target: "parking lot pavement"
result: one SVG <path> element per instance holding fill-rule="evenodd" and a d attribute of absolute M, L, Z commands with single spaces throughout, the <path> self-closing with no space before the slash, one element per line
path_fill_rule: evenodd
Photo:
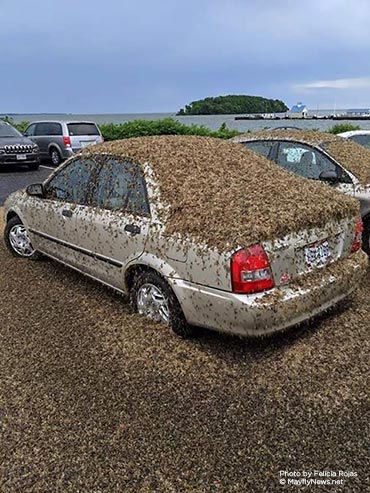
<path fill-rule="evenodd" d="M 281 491 L 280 472 L 322 471 L 356 473 L 357 477 L 346 477 L 344 486 L 311 485 L 311 492 L 364 493 L 370 489 L 368 455 L 370 414 L 369 391 L 370 338 L 369 333 L 370 277 L 366 278 L 347 308 L 318 320 L 314 323 L 264 341 L 245 340 L 203 331 L 196 340 L 182 341 L 164 327 L 151 323 L 132 313 L 122 297 L 51 261 L 34 262 L 14 259 L 0 245 L 0 479 L 2 493 L 28 492 L 137 493 L 269 493 Z"/>
<path fill-rule="evenodd" d="M 29 171 L 27 167 L 17 166 L 0 167 L 0 206 L 2 205 L 9 194 L 30 184 L 43 182 L 54 169 L 48 164 L 43 165 L 36 171 Z"/>

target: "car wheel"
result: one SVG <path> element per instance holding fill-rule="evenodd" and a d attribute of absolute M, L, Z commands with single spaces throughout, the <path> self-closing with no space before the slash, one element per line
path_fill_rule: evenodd
<path fill-rule="evenodd" d="M 4 240 L 7 247 L 11 254 L 16 257 L 27 258 L 33 260 L 38 260 L 42 255 L 34 249 L 30 240 L 27 230 L 21 221 L 18 217 L 14 217 L 7 222 L 4 232 Z"/>
<path fill-rule="evenodd" d="M 37 171 L 39 168 L 39 163 L 33 163 L 28 165 L 28 169 L 31 171 Z"/>
<path fill-rule="evenodd" d="M 188 338 L 194 335 L 195 329 L 187 323 L 177 298 L 168 284 L 161 276 L 154 272 L 140 272 L 135 278 L 130 292 L 132 305 L 138 313 L 154 321 L 168 325 L 176 334 L 184 338 Z"/>
<path fill-rule="evenodd" d="M 59 152 L 56 148 L 51 148 L 50 151 L 50 158 L 52 162 L 53 165 L 58 166 L 61 164 L 62 160 L 61 156 Z"/>
<path fill-rule="evenodd" d="M 369 256 L 370 254 L 370 217 L 367 217 L 363 222 L 362 242 L 362 248 Z"/>

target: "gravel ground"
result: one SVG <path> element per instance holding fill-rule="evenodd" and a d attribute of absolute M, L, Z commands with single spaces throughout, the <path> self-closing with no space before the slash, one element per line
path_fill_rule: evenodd
<path fill-rule="evenodd" d="M 355 471 L 359 478 L 347 480 L 344 486 L 311 486 L 308 490 L 314 492 L 369 492 L 369 425 L 370 421 L 369 380 L 370 339 L 369 335 L 370 281 L 369 276 L 346 307 L 307 326 L 266 341 L 242 340 L 205 331 L 194 341 L 184 341 L 169 333 L 164 327 L 149 323 L 131 312 L 120 296 L 51 261 L 31 262 L 11 258 L 1 244 L 0 249 L 0 489 L 2 493 L 30 492 L 137 493 L 219 493 L 299 491 L 300 487 L 279 486 L 279 470 L 308 470 Z"/>

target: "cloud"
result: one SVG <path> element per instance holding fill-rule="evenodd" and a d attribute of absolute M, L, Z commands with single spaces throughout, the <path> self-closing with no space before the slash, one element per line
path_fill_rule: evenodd
<path fill-rule="evenodd" d="M 344 102 L 369 101 L 369 77 L 358 77 L 359 69 L 367 60 L 370 47 L 370 3 L 366 0 L 357 0 L 354 6 L 346 0 L 311 0 L 302 8 L 302 3 L 295 0 L 193 0 L 178 3 L 171 0 L 109 0 L 103 8 L 99 0 L 48 0 L 47 10 L 44 0 L 18 0 L 0 0 L 0 19 L 2 26 L 0 33 L 0 67 L 5 76 L 0 78 L 0 94 L 7 94 L 0 111 L 48 111 L 93 112 L 174 111 L 190 101 L 208 96 L 235 93 L 256 94 L 285 100 L 289 104 L 294 104 L 297 92 L 304 93 L 306 101 L 320 102 L 329 91 L 342 93 Z"/>
<path fill-rule="evenodd" d="M 352 89 L 361 89 L 370 88 L 370 77 L 359 77 L 357 78 L 348 78 L 329 80 L 322 80 L 305 83 L 295 84 L 293 87 L 294 90 L 300 91 L 304 90 L 327 89 L 341 89 L 345 90 Z"/>

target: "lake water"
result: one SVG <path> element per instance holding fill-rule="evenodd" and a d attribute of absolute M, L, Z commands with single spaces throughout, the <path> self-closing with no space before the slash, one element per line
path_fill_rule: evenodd
<path fill-rule="evenodd" d="M 281 126 L 293 126 L 305 129 L 314 129 L 325 130 L 342 121 L 322 120 L 277 120 L 237 121 L 234 119 L 236 115 L 215 115 L 193 116 L 176 116 L 175 113 L 138 113 L 136 114 L 13 114 L 9 115 L 17 122 L 25 120 L 30 121 L 48 119 L 92 120 L 99 124 L 104 123 L 122 123 L 138 119 L 152 120 L 161 119 L 167 117 L 172 117 L 183 123 L 188 125 L 192 124 L 203 125 L 211 129 L 216 130 L 224 123 L 231 129 L 235 129 L 239 131 L 256 130 L 260 130 L 266 128 L 273 128 Z M 358 124 L 361 128 L 370 129 L 370 120 L 368 121 L 353 121 L 349 123 Z M 312 114 L 325 115 L 330 115 L 334 110 L 322 110 L 318 111 L 311 111 Z M 338 114 L 347 110 L 336 110 Z"/>

